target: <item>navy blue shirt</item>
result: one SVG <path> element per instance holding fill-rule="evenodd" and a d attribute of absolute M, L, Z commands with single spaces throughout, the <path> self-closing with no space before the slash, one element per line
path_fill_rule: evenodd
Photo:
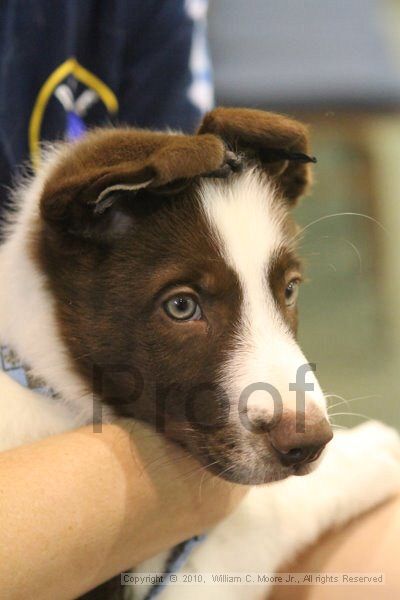
<path fill-rule="evenodd" d="M 141 127 L 162 128 L 169 127 L 191 132 L 199 121 L 202 112 L 212 105 L 212 90 L 206 52 L 205 31 L 206 0 L 1 0 L 0 12 L 0 207 L 4 201 L 4 186 L 8 186 L 18 164 L 29 159 L 38 165 L 40 159 L 39 146 L 41 141 L 78 137 L 90 126 L 112 123 L 124 123 Z"/>

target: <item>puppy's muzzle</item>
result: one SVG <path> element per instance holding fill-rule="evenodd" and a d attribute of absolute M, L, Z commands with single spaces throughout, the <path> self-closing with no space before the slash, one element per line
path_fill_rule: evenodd
<path fill-rule="evenodd" d="M 289 411 L 283 414 L 277 423 L 270 428 L 269 433 L 270 442 L 281 464 L 285 466 L 297 466 L 312 462 L 318 459 L 327 443 L 331 440 L 333 436 L 331 428 L 327 420 L 316 407 L 311 407 L 304 413 L 300 413 L 293 411 Z"/>

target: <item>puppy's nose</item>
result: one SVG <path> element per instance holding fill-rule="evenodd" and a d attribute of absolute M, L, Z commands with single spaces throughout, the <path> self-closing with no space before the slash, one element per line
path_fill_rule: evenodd
<path fill-rule="evenodd" d="M 297 413 L 293 411 L 284 413 L 280 419 L 273 428 L 269 432 L 270 441 L 281 463 L 285 466 L 291 466 L 303 464 L 311 462 L 317 459 L 320 455 L 325 446 L 333 437 L 332 431 L 328 421 L 318 409 L 319 408 L 313 406 L 307 409 L 305 413 Z"/>
<path fill-rule="evenodd" d="M 274 448 L 282 465 L 287 466 L 292 466 L 304 464 L 309 463 L 317 459 L 321 454 L 325 444 L 319 446 L 312 446 L 296 447 L 284 452 L 280 450 L 274 446 Z"/>

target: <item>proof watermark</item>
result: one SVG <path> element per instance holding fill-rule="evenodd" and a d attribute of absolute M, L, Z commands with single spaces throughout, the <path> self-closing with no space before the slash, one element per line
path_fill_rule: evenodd
<path fill-rule="evenodd" d="M 146 380 L 140 370 L 128 365 L 96 365 L 93 369 L 93 430 L 100 432 L 103 418 L 103 404 L 116 407 L 119 414 L 133 418 L 144 419 L 152 425 L 158 433 L 165 433 L 166 424 L 169 418 L 189 424 L 193 430 L 203 434 L 212 433 L 234 422 L 252 433 L 262 433 L 279 423 L 285 409 L 285 398 L 290 394 L 292 399 L 290 404 L 296 418 L 295 428 L 297 433 L 304 433 L 306 425 L 306 394 L 315 391 L 315 379 L 306 382 L 308 372 L 316 372 L 316 364 L 306 363 L 298 366 L 294 379 L 279 389 L 268 381 L 259 381 L 248 384 L 244 389 L 235 391 L 235 399 L 230 395 L 225 386 L 214 382 L 204 382 L 193 384 L 184 381 L 161 385 L 156 382 Z M 252 420 L 252 412 L 249 408 L 256 393 L 258 406 L 268 407 L 264 414 L 269 416 L 263 420 Z"/>
<path fill-rule="evenodd" d="M 381 572 L 314 572 L 292 573 L 245 572 L 185 573 L 149 573 L 123 572 L 121 576 L 121 585 L 128 586 L 162 586 L 167 585 L 190 586 L 203 586 L 207 585 L 218 586 L 236 585 L 243 586 L 263 586 L 267 585 L 290 586 L 385 586 L 385 574 Z"/>

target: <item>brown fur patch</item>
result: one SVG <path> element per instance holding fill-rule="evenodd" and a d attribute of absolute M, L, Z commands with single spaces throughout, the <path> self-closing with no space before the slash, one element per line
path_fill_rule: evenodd
<path fill-rule="evenodd" d="M 222 138 L 234 152 L 244 152 L 256 158 L 268 174 L 274 176 L 285 197 L 292 203 L 296 202 L 300 196 L 306 192 L 311 182 L 311 171 L 310 164 L 279 159 L 279 150 L 308 154 L 310 150 L 309 145 L 309 138 L 307 128 L 301 123 L 279 114 L 250 109 L 224 108 L 218 108 L 207 114 L 199 129 L 199 134 L 207 134 L 212 133 Z"/>

